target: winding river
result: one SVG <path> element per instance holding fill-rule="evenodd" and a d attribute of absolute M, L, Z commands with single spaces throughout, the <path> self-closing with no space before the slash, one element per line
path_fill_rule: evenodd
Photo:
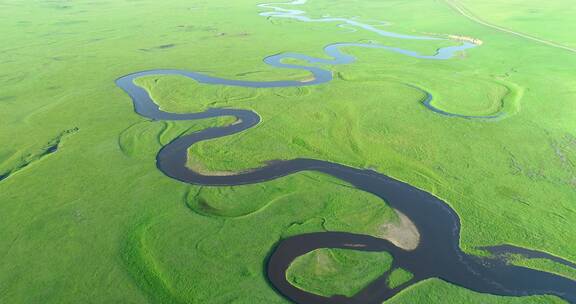
<path fill-rule="evenodd" d="M 250 110 L 221 108 L 195 113 L 180 114 L 166 112 L 160 109 L 145 89 L 136 85 L 134 79 L 148 75 L 178 75 L 190 78 L 202 84 L 236 86 L 257 88 L 310 86 L 322 84 L 332 80 L 332 72 L 317 67 L 282 63 L 286 59 L 300 59 L 309 64 L 319 63 L 332 65 L 352 63 L 356 58 L 343 52 L 341 48 L 356 47 L 380 49 L 426 60 L 448 60 L 458 52 L 475 47 L 472 43 L 465 42 L 459 45 L 442 48 L 433 55 L 422 55 L 412 51 L 383 45 L 355 43 L 340 43 L 327 45 L 324 50 L 327 58 L 317 58 L 295 53 L 285 53 L 266 57 L 264 62 L 275 67 L 306 70 L 314 76 L 313 81 L 249 81 L 219 78 L 195 72 L 170 69 L 149 70 L 126 75 L 116 80 L 116 84 L 131 97 L 135 110 L 139 115 L 155 120 L 191 120 L 223 116 L 233 116 L 237 118 L 237 122 L 227 126 L 210 128 L 192 134 L 181 136 L 162 148 L 157 157 L 157 167 L 167 176 L 186 183 L 213 186 L 259 183 L 302 171 L 314 171 L 330 175 L 348 183 L 360 190 L 375 194 L 395 209 L 409 217 L 420 231 L 420 242 L 416 250 L 406 251 L 385 240 L 369 236 L 340 232 L 323 232 L 299 235 L 282 240 L 272 251 L 267 266 L 267 274 L 270 282 L 282 295 L 296 303 L 380 303 L 417 282 L 430 278 L 437 278 L 474 291 L 498 295 L 517 296 L 551 294 L 576 304 L 576 282 L 558 275 L 508 264 L 501 258 L 483 258 L 466 254 L 459 247 L 460 222 L 456 213 L 443 201 L 424 191 L 375 171 L 360 169 L 316 159 L 297 159 L 277 161 L 266 166 L 233 175 L 221 176 L 205 175 L 186 167 L 188 148 L 199 142 L 230 135 L 247 130 L 261 122 L 258 114 Z M 286 280 L 286 271 L 293 260 L 302 255 L 319 248 L 344 248 L 363 251 L 387 251 L 394 257 L 393 267 L 400 267 L 414 273 L 413 279 L 393 289 L 388 288 L 386 284 L 387 272 L 351 298 L 338 296 L 324 297 L 307 292 L 292 285 Z M 374 32 L 380 35 L 402 39 L 435 40 L 441 38 L 396 34 L 353 20 L 341 18 L 312 19 L 305 16 L 303 11 L 286 9 L 269 4 L 261 4 L 260 7 L 275 10 L 260 14 L 267 17 L 292 18 L 308 22 L 334 22 Z M 484 249 L 500 254 L 509 252 L 550 258 L 542 253 L 507 245 Z M 424 104 L 437 113 L 430 104 L 432 96 L 425 91 L 427 98 Z M 304 4 L 305 0 L 297 0 L 287 4 Z M 439 114 L 454 116 L 459 115 L 444 112 Z"/>

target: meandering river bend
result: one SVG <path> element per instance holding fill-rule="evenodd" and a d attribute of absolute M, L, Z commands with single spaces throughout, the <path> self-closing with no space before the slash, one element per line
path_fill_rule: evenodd
<path fill-rule="evenodd" d="M 169 177 L 187 183 L 214 186 L 258 183 L 302 171 L 314 171 L 330 175 L 352 185 L 360 191 L 372 193 L 411 219 L 420 232 L 420 242 L 416 250 L 406 251 L 385 240 L 369 236 L 340 232 L 323 232 L 299 235 L 282 240 L 272 251 L 267 264 L 267 275 L 272 285 L 284 296 L 297 303 L 381 303 L 411 285 L 428 278 L 438 278 L 462 287 L 479 292 L 509 296 L 519 296 L 549 294 L 557 296 L 576 304 L 576 282 L 558 275 L 508 264 L 500 258 L 483 258 L 466 254 L 459 247 L 460 222 L 456 213 L 443 201 L 424 191 L 385 175 L 371 170 L 360 169 L 316 159 L 297 159 L 277 161 L 266 166 L 233 175 L 219 176 L 205 175 L 186 167 L 188 148 L 199 142 L 230 135 L 249 129 L 260 122 L 260 117 L 253 111 L 241 109 L 209 109 L 203 112 L 183 114 L 165 112 L 154 102 L 146 90 L 134 83 L 134 79 L 148 75 L 178 75 L 190 78 L 202 84 L 236 86 L 257 88 L 311 86 L 326 83 L 332 80 L 332 72 L 313 66 L 282 63 L 284 59 L 299 59 L 309 64 L 319 63 L 332 65 L 351 63 L 356 59 L 340 50 L 346 47 L 376 48 L 426 60 L 448 60 L 457 52 L 476 47 L 471 43 L 465 42 L 458 45 L 439 49 L 435 55 L 422 55 L 412 51 L 384 45 L 353 43 L 339 43 L 326 46 L 324 50 L 328 58 L 317 58 L 295 53 L 286 53 L 270 56 L 264 59 L 265 63 L 279 68 L 300 69 L 308 71 L 314 76 L 312 81 L 248 81 L 220 78 L 183 70 L 163 69 L 138 72 L 124 76 L 116 80 L 116 84 L 131 97 L 136 112 L 141 116 L 156 120 L 191 120 L 223 116 L 234 116 L 238 119 L 236 123 L 227 126 L 211 128 L 192 134 L 181 136 L 162 148 L 157 157 L 157 167 Z M 413 279 L 395 288 L 387 288 L 386 282 L 387 272 L 353 297 L 324 297 L 307 292 L 290 284 L 286 278 L 286 271 L 293 260 L 302 255 L 319 248 L 344 248 L 363 251 L 387 251 L 394 257 L 393 267 L 400 267 L 414 273 Z M 361 28 L 382 35 L 402 39 L 433 40 L 440 39 L 435 37 L 402 35 L 384 31 L 357 21 L 341 18 L 312 19 L 303 15 L 303 11 L 284 9 L 268 3 L 259 6 L 275 10 L 260 14 L 269 17 L 293 18 L 308 22 L 335 22 Z M 498 251 L 539 253 L 508 245 L 507 247 L 498 247 Z M 427 92 L 427 100 L 423 103 L 434 111 L 430 103 L 432 96 Z M 304 4 L 305 0 L 297 0 L 287 4 Z M 443 112 L 447 117 L 460 115 Z"/>

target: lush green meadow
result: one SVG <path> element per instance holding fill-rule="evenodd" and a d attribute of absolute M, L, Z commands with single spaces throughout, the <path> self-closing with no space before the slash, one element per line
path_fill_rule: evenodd
<path fill-rule="evenodd" d="M 576 29 L 576 23 L 573 21 L 576 14 L 576 7 L 573 2 L 564 0 L 549 1 L 527 0 L 489 1 L 465 0 L 459 0 L 454 2 L 461 4 L 471 13 L 485 21 L 511 30 L 516 31 L 573 48 L 576 48 L 576 36 L 573 34 Z"/>
<path fill-rule="evenodd" d="M 371 41 L 432 54 L 450 41 L 422 42 L 384 38 L 366 31 L 350 32 L 329 23 L 306 23 L 258 16 L 257 0 L 88 1 L 30 1 L 0 0 L 0 177 L 0 248 L 0 303 L 288 303 L 266 282 L 264 264 L 274 245 L 283 237 L 312 231 L 346 231 L 381 236 L 381 226 L 397 219 L 395 213 L 377 198 L 324 175 L 307 171 L 262 184 L 231 187 L 202 187 L 180 183 L 163 175 L 155 166 L 155 156 L 161 147 L 182 134 L 233 122 L 233 117 L 187 122 L 150 121 L 134 113 L 130 98 L 113 83 L 119 76 L 148 69 L 171 68 L 202 72 L 215 76 L 249 80 L 307 79 L 307 72 L 273 68 L 261 62 L 264 57 L 281 52 L 293 52 L 322 57 L 322 48 L 329 43 Z M 506 243 L 544 251 L 576 263 L 576 75 L 576 54 L 502 32 L 469 20 L 441 0 L 360 0 L 340 1 L 312 0 L 300 7 L 314 17 L 326 15 L 390 21 L 387 31 L 415 34 L 430 33 L 463 35 L 482 39 L 483 45 L 447 61 L 426 61 L 374 49 L 345 49 L 359 60 L 346 66 L 324 66 L 334 71 L 335 81 L 315 87 L 255 89 L 204 86 L 180 77 L 148 77 L 140 80 L 163 109 L 184 113 L 214 107 L 252 108 L 263 121 L 247 132 L 198 144 L 190 149 L 189 166 L 209 171 L 234 171 L 258 167 L 270 160 L 306 157 L 327 160 L 361 168 L 371 168 L 425 190 L 445 200 L 459 214 L 462 224 L 461 246 L 465 251 L 481 254 L 477 247 Z M 466 0 L 461 3 L 484 20 L 566 45 L 576 44 L 568 29 L 576 16 L 569 0 L 525 2 L 523 10 L 513 9 L 516 0 Z M 561 301 L 549 296 L 509 298 L 480 294 L 435 279 L 417 283 L 388 302 L 393 303 L 446 303 L 447 296 L 456 303 L 543 303 Z M 348 270 L 368 269 L 369 256 L 332 267 L 333 286 L 320 285 L 319 292 L 350 292 L 345 280 L 363 275 Z M 431 91 L 439 108 L 467 115 L 486 115 L 502 109 L 506 115 L 496 120 L 470 120 L 437 115 L 422 106 L 423 94 L 406 83 Z M 520 264 L 576 278 L 575 272 L 541 260 L 514 260 Z M 308 259 L 309 266 L 292 273 L 306 279 L 303 288 L 312 290 L 319 284 L 310 278 L 309 267 L 323 267 Z M 557 29 L 543 26 L 552 18 Z M 406 274 L 398 273 L 393 279 L 402 281 Z M 386 271 L 381 258 L 377 267 Z M 47 154 L 55 144 L 59 150 Z"/>
<path fill-rule="evenodd" d="M 387 252 L 365 252 L 341 249 L 318 249 L 296 259 L 291 265 L 286 274 L 290 282 L 294 285 L 314 293 L 326 296 L 339 295 L 352 296 L 390 269 L 392 258 Z"/>

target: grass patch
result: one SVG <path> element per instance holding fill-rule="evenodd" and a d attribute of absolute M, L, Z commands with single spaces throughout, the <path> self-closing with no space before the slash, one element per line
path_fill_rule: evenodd
<path fill-rule="evenodd" d="M 404 269 L 400 268 L 396 268 L 390 273 L 388 278 L 387 280 L 387 284 L 389 288 L 393 289 L 400 286 L 405 283 L 409 281 L 413 278 L 413 274 L 410 272 Z"/>
<path fill-rule="evenodd" d="M 531 259 L 519 258 L 517 259 L 513 259 L 512 262 L 515 265 L 551 272 L 571 279 L 576 281 L 576 269 L 573 268 L 566 265 L 564 265 L 545 259 L 538 258 L 536 259 Z"/>
<path fill-rule="evenodd" d="M 418 283 L 401 292 L 393 298 L 384 303 L 388 304 L 419 303 L 433 303 L 435 304 L 446 303 L 447 300 L 452 301 L 456 301 L 460 303 L 482 304 L 519 303 L 541 304 L 558 303 L 566 303 L 557 297 L 545 296 L 511 297 L 495 296 L 497 295 L 484 294 L 468 291 L 457 286 L 438 279 L 433 278 Z"/>
<path fill-rule="evenodd" d="M 342 249 L 317 249 L 298 258 L 291 264 L 286 274 L 289 281 L 296 286 L 306 291 L 325 296 L 339 295 L 352 296 L 361 290 L 374 280 L 380 276 L 390 268 L 392 262 L 392 258 L 388 253 L 382 252 L 365 252 Z"/>

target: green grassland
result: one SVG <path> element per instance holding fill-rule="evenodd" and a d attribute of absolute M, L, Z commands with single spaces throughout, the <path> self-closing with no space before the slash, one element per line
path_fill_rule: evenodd
<path fill-rule="evenodd" d="M 406 270 L 401 268 L 397 268 L 392 271 L 389 276 L 387 282 L 389 288 L 395 288 L 409 281 L 413 278 L 413 274 Z"/>
<path fill-rule="evenodd" d="M 296 286 L 317 294 L 328 296 L 339 294 L 351 297 L 385 272 L 391 267 L 392 257 L 385 252 L 365 252 L 342 249 L 318 249 L 300 257 L 295 260 L 288 270 L 286 275 L 290 282 Z"/>
<path fill-rule="evenodd" d="M 257 1 L 123 1 L 0 1 L 0 176 L 9 176 L 0 181 L 0 303 L 288 303 L 267 283 L 263 267 L 272 247 L 283 237 L 312 231 L 346 231 L 377 235 L 382 224 L 395 220 L 395 213 L 378 199 L 318 173 L 305 172 L 261 184 L 221 188 L 186 185 L 164 176 L 155 166 L 155 155 L 162 146 L 183 134 L 233 122 L 233 117 L 189 122 L 151 121 L 135 114 L 129 97 L 113 83 L 116 78 L 137 71 L 161 68 L 186 69 L 216 76 L 248 80 L 306 79 L 309 75 L 304 71 L 273 68 L 262 63 L 263 57 L 286 51 L 322 57 L 322 48 L 329 43 L 371 41 L 431 54 L 448 42 L 421 42 L 384 38 L 368 32 L 350 33 L 331 24 L 258 17 Z M 359 60 L 347 66 L 325 66 L 337 76 L 331 83 L 312 87 L 255 90 L 202 85 L 180 77 L 167 76 L 139 79 L 163 109 L 183 113 L 214 107 L 251 108 L 261 116 L 262 123 L 246 132 L 198 144 L 190 149 L 189 166 L 210 171 L 235 171 L 257 167 L 270 160 L 309 157 L 374 169 L 442 197 L 459 214 L 462 224 L 461 246 L 467 251 L 481 253 L 476 247 L 508 243 L 543 251 L 576 262 L 576 109 L 572 106 L 576 96 L 576 54 L 488 28 L 463 17 L 442 1 L 410 0 L 312 1 L 301 7 L 314 17 L 327 15 L 391 21 L 390 31 L 415 34 L 430 33 L 465 35 L 481 39 L 485 44 L 448 61 L 426 61 L 373 49 L 345 48 Z M 538 8 L 538 18 L 523 18 L 522 10 L 502 8 L 501 1 L 466 0 L 462 2 L 477 15 L 504 26 L 568 45 L 574 42 L 565 27 L 572 25 L 571 1 L 523 2 Z M 434 278 L 418 283 L 391 299 L 390 303 L 444 303 L 447 297 L 459 303 L 546 303 L 560 300 L 547 296 L 508 298 L 475 293 Z M 432 91 L 437 107 L 466 115 L 485 115 L 501 110 L 507 114 L 500 120 L 467 120 L 434 114 L 421 104 L 424 95 L 407 83 Z M 524 261 L 525 266 L 576 276 L 553 262 Z M 340 267 L 366 270 L 369 256 Z M 347 276 L 335 276 L 333 286 L 344 286 Z M 560 27 L 557 31 L 540 25 L 549 19 Z M 559 10 L 571 17 L 554 18 Z M 313 279 L 302 288 L 319 285 Z M 45 153 L 56 144 L 58 151 Z M 346 293 L 349 286 L 333 292 Z"/>
<path fill-rule="evenodd" d="M 576 37 L 572 34 L 576 29 L 576 24 L 572 21 L 576 13 L 576 6 L 572 3 L 568 1 L 548 1 L 544 2 L 535 0 L 482 1 L 472 0 L 459 0 L 458 2 L 464 6 L 471 13 L 485 21 L 505 28 L 564 45 L 572 48 L 576 48 Z"/>
<path fill-rule="evenodd" d="M 437 279 L 429 279 L 418 283 L 386 302 L 386 304 L 413 303 L 441 303 L 445 302 L 447 298 L 454 299 L 455 303 L 484 304 L 517 303 L 565 303 L 557 298 L 538 296 L 516 298 L 508 298 L 498 297 L 486 294 L 471 292 Z"/>

